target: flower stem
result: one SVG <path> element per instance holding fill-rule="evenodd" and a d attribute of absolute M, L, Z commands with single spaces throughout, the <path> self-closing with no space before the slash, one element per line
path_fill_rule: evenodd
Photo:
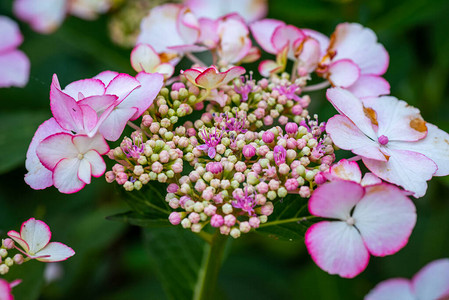
<path fill-rule="evenodd" d="M 196 300 L 203 300 L 214 299 L 216 294 L 216 289 L 215 289 L 219 273 L 220 268 L 222 263 L 226 242 L 228 237 L 226 235 L 222 235 L 218 229 L 212 238 L 211 243 L 205 245 L 205 251 L 203 255 L 203 260 L 201 268 L 199 272 L 198 278 L 195 289 L 193 299 Z"/>
<path fill-rule="evenodd" d="M 206 64 L 203 62 L 198 58 L 190 52 L 185 53 L 186 57 L 194 63 L 197 64 L 202 67 L 206 67 Z"/>
<path fill-rule="evenodd" d="M 321 83 L 309 86 L 307 86 L 303 88 L 302 89 L 303 92 L 307 92 L 320 90 L 328 87 L 329 85 L 330 87 L 330 82 L 328 81 L 323 81 L 325 82 L 321 82 Z"/>
<path fill-rule="evenodd" d="M 317 217 L 315 216 L 310 216 L 306 217 L 300 217 L 287 219 L 274 221 L 265 223 L 266 224 L 261 224 L 260 227 L 266 227 L 278 225 L 287 223 L 296 222 L 301 222 L 315 218 Z"/>

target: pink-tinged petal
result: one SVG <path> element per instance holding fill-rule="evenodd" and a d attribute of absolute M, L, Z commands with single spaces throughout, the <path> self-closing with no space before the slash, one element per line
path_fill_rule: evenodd
<path fill-rule="evenodd" d="M 83 112 L 83 120 L 84 132 L 89 136 L 87 137 L 92 137 L 96 134 L 100 127 L 109 116 L 116 108 L 118 101 L 116 95 L 105 95 L 101 96 L 92 96 L 88 98 L 85 98 L 79 102 L 81 108 Z M 87 105 L 90 109 L 86 108 Z"/>
<path fill-rule="evenodd" d="M 164 79 L 163 75 L 159 74 L 150 74 L 143 72 L 137 74 L 136 78 L 141 86 L 132 91 L 126 98 L 118 107 L 121 108 L 128 108 L 132 107 L 137 108 L 137 112 L 132 116 L 130 120 L 135 120 L 143 114 L 152 104 L 162 87 L 164 83 Z"/>
<path fill-rule="evenodd" d="M 33 137 L 27 152 L 27 157 L 25 163 L 26 168 L 28 172 L 25 176 L 25 181 L 31 188 L 36 189 L 44 189 L 48 187 L 53 185 L 52 176 L 52 172 L 43 166 L 39 159 L 37 155 L 36 150 L 41 141 L 53 134 L 63 132 L 67 132 L 61 128 L 54 118 L 51 118 L 40 125 Z"/>
<path fill-rule="evenodd" d="M 391 141 L 416 141 L 424 138 L 427 133 L 427 128 L 426 123 L 421 116 L 418 109 L 408 105 L 406 102 L 390 96 L 385 96 L 377 98 L 369 98 L 362 100 L 365 107 L 373 109 L 376 113 L 378 125 L 377 135 L 380 136 L 384 135 Z"/>
<path fill-rule="evenodd" d="M 418 299 L 442 299 L 446 296 L 449 296 L 449 259 L 445 258 L 434 261 L 428 264 L 423 268 L 413 277 L 412 282 L 412 286 Z"/>
<path fill-rule="evenodd" d="M 92 150 L 96 150 L 99 154 L 103 155 L 107 153 L 109 151 L 109 147 L 107 143 L 102 136 L 103 135 L 98 134 L 91 138 L 83 135 L 78 135 L 73 137 L 73 143 L 76 148 L 78 153 L 85 154 L 89 151 Z"/>
<path fill-rule="evenodd" d="M 88 0 L 75 0 L 69 2 L 69 6 L 68 11 L 69 9 L 70 14 L 87 20 L 93 20 L 98 17 L 98 14 L 102 14 L 107 12 L 110 8 L 113 2 L 109 0 L 98 0 L 94 1 Z"/>
<path fill-rule="evenodd" d="M 427 189 L 427 181 L 431 179 L 433 174 L 437 171 L 437 166 L 432 160 L 419 153 L 406 150 L 398 150 L 388 149 L 389 160 L 385 161 L 379 161 L 366 158 L 362 158 L 364 163 L 370 171 L 382 179 L 400 186 L 406 190 L 414 193 L 414 197 L 418 198 L 423 196 Z"/>
<path fill-rule="evenodd" d="M 92 78 L 94 79 L 98 79 L 102 81 L 105 86 L 106 86 L 120 73 L 113 71 L 104 71 Z"/>
<path fill-rule="evenodd" d="M 344 220 L 348 219 L 350 217 L 350 213 L 353 208 L 362 198 L 365 192 L 363 187 L 362 187 L 357 183 L 349 181 L 334 181 L 323 184 L 316 189 L 310 198 L 308 207 L 311 214 L 317 216 L 328 218 L 332 218 Z"/>
<path fill-rule="evenodd" d="M 203 72 L 196 78 L 195 82 L 197 85 L 207 89 L 212 89 L 224 84 L 224 79 L 227 77 L 225 73 L 219 73 L 214 67 L 210 67 L 212 68 L 209 68 Z"/>
<path fill-rule="evenodd" d="M 301 30 L 305 35 L 310 37 L 314 39 L 319 42 L 320 48 L 320 56 L 322 57 L 325 55 L 330 42 L 329 38 L 325 35 L 321 33 L 311 29 L 304 29 L 302 28 Z"/>
<path fill-rule="evenodd" d="M 403 191 L 395 186 L 384 183 L 377 185 L 366 187 L 366 193 L 362 200 L 356 206 L 352 216 L 355 220 L 355 225 L 359 231 L 367 248 L 372 255 L 379 256 L 384 256 L 394 254 L 406 245 L 416 222 L 416 209 L 412 201 L 404 195 Z"/>
<path fill-rule="evenodd" d="M 205 45 L 209 48 L 212 49 L 216 47 L 219 40 L 219 35 L 217 34 L 218 26 L 218 20 L 213 20 L 212 18 L 211 20 L 209 16 L 208 17 L 202 18 L 199 19 L 199 25 L 201 29 L 199 40 L 198 42 L 199 42 Z"/>
<path fill-rule="evenodd" d="M 362 186 L 366 186 L 375 185 L 382 183 L 382 180 L 374 174 L 369 172 L 367 173 L 365 173 L 365 174 L 360 182 Z"/>
<path fill-rule="evenodd" d="M 58 242 L 50 242 L 45 248 L 40 251 L 37 255 L 42 257 L 37 257 L 36 260 L 44 262 L 56 262 L 63 261 L 67 259 L 75 254 L 74 250 L 66 245 Z"/>
<path fill-rule="evenodd" d="M 225 84 L 236 78 L 240 77 L 242 75 L 246 72 L 245 68 L 244 68 L 240 66 L 236 66 L 232 67 L 225 72 L 226 76 L 223 82 L 223 84 Z"/>
<path fill-rule="evenodd" d="M 13 230 L 10 231 L 6 234 L 22 247 L 25 252 L 29 252 L 30 248 L 27 242 L 21 237 L 20 233 L 17 232 Z"/>
<path fill-rule="evenodd" d="M 364 270 L 368 264 L 369 260 L 369 254 L 358 232 L 355 227 L 339 221 L 333 222 L 324 221 L 312 225 L 307 231 L 305 237 L 305 242 L 307 249 L 315 263 L 322 269 L 330 274 L 337 274 L 342 277 L 349 278 L 353 278 Z"/>
<path fill-rule="evenodd" d="M 118 103 L 122 102 L 131 92 L 140 86 L 139 81 L 135 78 L 127 74 L 121 73 L 114 78 L 107 86 L 106 89 L 105 94 L 115 95 L 118 97 L 117 102 Z"/>
<path fill-rule="evenodd" d="M 49 242 L 51 238 L 51 233 L 50 229 L 48 225 L 42 221 L 34 219 L 35 218 L 31 218 L 22 224 L 20 234 L 22 239 L 28 244 L 29 248 L 29 254 L 33 255 L 39 251 L 46 246 Z"/>
<path fill-rule="evenodd" d="M 151 73 L 158 65 L 162 64 L 160 58 L 156 51 L 148 44 L 139 44 L 131 51 L 131 65 L 136 72 L 146 71 L 144 72 Z"/>
<path fill-rule="evenodd" d="M 421 153 L 435 162 L 438 168 L 434 175 L 435 176 L 444 176 L 449 175 L 449 134 L 440 129 L 436 126 L 427 122 L 426 125 L 428 130 L 427 135 L 425 138 L 415 142 L 407 142 L 393 141 L 388 144 L 388 147 L 394 149 L 403 149 Z"/>
<path fill-rule="evenodd" d="M 159 73 L 163 75 L 165 79 L 167 79 L 171 77 L 173 75 L 174 71 L 174 67 L 172 64 L 168 63 L 163 63 L 154 68 L 153 71 L 155 73 Z"/>
<path fill-rule="evenodd" d="M 307 74 L 312 72 L 316 69 L 321 58 L 320 46 L 318 41 L 312 38 L 308 37 L 300 43 L 300 52 L 297 58 L 299 62 L 298 65 L 298 73 L 302 75 L 305 73 Z M 295 44 L 294 48 L 297 49 L 297 47 Z"/>
<path fill-rule="evenodd" d="M 196 69 L 189 69 L 182 72 L 182 73 L 188 81 L 189 81 L 194 84 L 196 83 L 196 79 L 201 73 L 202 72 Z"/>
<path fill-rule="evenodd" d="M 327 121 L 326 126 L 326 131 L 332 139 L 335 145 L 342 149 L 349 150 L 358 155 L 380 161 L 386 161 L 387 157 L 380 150 L 378 143 L 368 137 L 352 122 L 348 118 L 341 115 L 336 115 Z"/>
<path fill-rule="evenodd" d="M 259 48 L 255 47 L 251 47 L 245 56 L 241 61 L 243 63 L 251 63 L 256 61 L 260 59 L 261 55 L 261 51 Z"/>
<path fill-rule="evenodd" d="M 86 184 L 90 184 L 91 182 L 91 174 L 92 172 L 90 163 L 85 159 L 81 159 L 78 171 L 78 179 L 85 183 Z"/>
<path fill-rule="evenodd" d="M 78 101 L 83 99 L 79 99 L 80 93 L 85 98 L 96 95 L 103 95 L 105 92 L 105 86 L 101 80 L 92 78 L 90 79 L 86 79 L 80 80 L 73 82 L 66 86 L 62 92 L 68 95 L 74 99 Z"/>
<path fill-rule="evenodd" d="M 417 299 L 414 294 L 409 280 L 402 278 L 393 278 L 395 279 L 390 279 L 380 283 L 365 296 L 364 300 L 415 300 Z"/>
<path fill-rule="evenodd" d="M 379 76 L 375 75 L 361 75 L 356 82 L 347 88 L 353 94 L 360 99 L 370 97 L 377 97 L 382 95 L 386 95 L 390 94 L 390 84 L 383 78 Z"/>
<path fill-rule="evenodd" d="M 270 60 L 263 60 L 259 65 L 258 70 L 261 75 L 265 77 L 269 77 L 272 73 L 275 73 L 282 68 L 277 62 Z"/>
<path fill-rule="evenodd" d="M 100 116 L 104 114 L 111 106 L 115 107 L 117 104 L 117 96 L 113 95 L 102 95 L 98 96 L 93 96 L 87 97 L 79 101 L 78 104 L 81 106 L 88 106 L 94 110 L 98 116 Z"/>
<path fill-rule="evenodd" d="M 357 163 L 357 162 L 344 159 L 342 159 L 336 164 L 330 167 L 330 174 L 341 179 L 346 180 L 353 181 L 359 183 L 361 182 L 362 176 L 361 171 Z"/>
<path fill-rule="evenodd" d="M 367 74 L 380 75 L 384 74 L 388 67 L 389 61 L 389 57 L 387 52 L 383 46 L 377 42 L 377 38 L 374 32 L 370 28 L 365 28 L 361 25 L 356 23 L 343 23 L 338 25 L 331 39 L 330 51 L 336 51 L 335 57 L 333 57 L 333 62 L 342 59 L 350 59 L 359 66 L 362 74 Z"/>
<path fill-rule="evenodd" d="M 14 50 L 4 53 L 0 53 L 0 87 L 9 87 L 13 86 L 20 87 L 24 87 L 28 83 L 30 68 L 30 62 L 28 58 L 22 51 L 18 50 Z"/>
<path fill-rule="evenodd" d="M 272 36 L 276 29 L 280 26 L 285 26 L 285 23 L 281 21 L 273 19 L 266 19 L 254 22 L 250 25 L 250 29 L 255 39 L 260 46 L 267 52 L 272 54 L 276 54 L 277 50 L 272 43 Z"/>
<path fill-rule="evenodd" d="M 84 132 L 90 136 L 94 136 L 96 132 L 98 128 L 99 127 L 95 128 L 98 122 L 98 118 L 97 113 L 94 109 L 87 105 L 80 105 L 79 108 L 81 109 L 83 118 L 83 124 Z"/>
<path fill-rule="evenodd" d="M 14 300 L 14 298 L 12 294 L 11 293 L 11 287 L 9 283 L 5 280 L 4 279 L 0 279 L 0 299 L 3 300 Z"/>
<path fill-rule="evenodd" d="M 4 16 L 0 16 L 0 36 L 2 37 L 0 40 L 0 53 L 15 49 L 17 47 L 23 42 L 23 37 L 17 24 L 17 23 L 8 17 Z"/>
<path fill-rule="evenodd" d="M 31 0 L 16 0 L 13 7 L 14 13 L 17 17 L 23 21 L 28 22 L 33 29 L 38 32 L 48 34 L 56 30 L 61 24 L 65 18 L 67 1 L 57 0 L 43 0 L 39 1 Z"/>
<path fill-rule="evenodd" d="M 332 85 L 345 88 L 351 86 L 356 82 L 360 75 L 360 70 L 358 66 L 349 59 L 341 60 L 335 62 L 330 65 L 328 71 L 330 74 L 328 78 Z"/>
<path fill-rule="evenodd" d="M 132 107 L 128 108 L 124 107 L 123 108 L 117 107 L 100 126 L 99 131 L 104 138 L 109 141 L 115 141 L 119 139 L 129 119 L 138 112 L 137 108 Z"/>
<path fill-rule="evenodd" d="M 72 135 L 68 133 L 56 133 L 44 139 L 37 147 L 36 152 L 41 162 L 46 168 L 50 170 L 54 170 L 59 161 L 65 158 L 72 158 L 77 157 L 78 151 L 75 147 L 72 142 Z"/>
<path fill-rule="evenodd" d="M 178 15 L 177 24 L 178 34 L 183 38 L 184 44 L 188 44 L 187 45 L 196 43 L 200 36 L 200 30 L 199 23 L 196 16 L 192 12 L 188 7 L 183 7 L 180 11 Z"/>
<path fill-rule="evenodd" d="M 179 54 L 183 54 L 187 52 L 202 52 L 208 50 L 208 48 L 203 46 L 193 45 L 177 45 L 175 46 L 171 46 L 167 47 L 167 49 L 177 53 Z M 174 66 L 175 65 L 179 62 L 175 60 L 170 60 L 170 64 L 171 62 Z"/>
<path fill-rule="evenodd" d="M 275 29 L 271 38 L 271 42 L 275 49 L 277 53 L 281 52 L 285 47 L 289 47 L 288 58 L 295 59 L 294 51 L 293 47 L 294 43 L 298 43 L 306 38 L 306 35 L 298 28 L 292 25 L 286 25 L 282 26 L 279 26 Z"/>
<path fill-rule="evenodd" d="M 376 117 L 374 112 L 367 110 L 363 107 L 362 102 L 350 92 L 344 89 L 340 88 L 329 88 L 326 93 L 327 98 L 336 109 L 338 111 L 342 114 L 349 118 L 366 136 L 373 140 L 377 140 L 377 136 L 374 131 L 372 126 L 375 121 Z"/>
<path fill-rule="evenodd" d="M 97 151 L 93 150 L 90 151 L 84 154 L 84 159 L 86 160 L 90 163 L 92 176 L 97 177 L 99 177 L 103 175 L 106 169 L 106 165 L 104 161 Z"/>
<path fill-rule="evenodd" d="M 236 63 L 242 60 L 250 50 L 252 46 L 251 40 L 249 38 L 249 30 L 241 17 L 237 15 L 231 15 L 223 18 L 219 24 L 217 32 L 220 38 L 218 46 L 218 52 L 221 62 L 226 65 Z"/>
<path fill-rule="evenodd" d="M 64 159 L 59 162 L 56 166 L 53 173 L 53 179 L 54 185 L 59 191 L 59 192 L 68 194 L 77 192 L 85 187 L 85 183 L 78 179 L 78 171 L 81 161 L 77 158 L 71 158 L 69 159 Z"/>

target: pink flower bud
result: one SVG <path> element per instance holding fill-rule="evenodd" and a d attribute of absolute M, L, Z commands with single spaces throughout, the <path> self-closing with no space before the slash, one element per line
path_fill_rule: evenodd
<path fill-rule="evenodd" d="M 189 178 L 191 182 L 195 182 L 199 180 L 198 179 L 200 178 L 200 175 L 197 173 L 199 172 L 193 171 L 189 174 Z"/>
<path fill-rule="evenodd" d="M 116 182 L 120 185 L 126 184 L 124 183 L 127 182 L 128 178 L 127 174 L 123 172 L 119 172 L 116 176 Z"/>
<path fill-rule="evenodd" d="M 168 113 L 169 108 L 168 106 L 164 104 L 164 105 L 159 106 L 159 109 L 158 110 L 160 114 L 164 116 L 165 115 Z"/>
<path fill-rule="evenodd" d="M 169 160 L 170 159 L 169 152 L 165 150 L 161 151 L 159 155 L 159 159 L 161 163 L 167 163 Z"/>
<path fill-rule="evenodd" d="M 320 185 L 325 183 L 326 182 L 326 178 L 322 172 L 320 172 L 316 174 L 314 179 L 315 179 L 316 184 Z"/>
<path fill-rule="evenodd" d="M 23 263 L 24 262 L 24 258 L 22 254 L 16 254 L 15 256 L 14 254 L 13 260 L 15 264 L 19 265 Z"/>
<path fill-rule="evenodd" d="M 158 174 L 162 172 L 163 168 L 163 165 L 162 164 L 158 162 L 154 162 L 151 167 L 152 171 Z"/>
<path fill-rule="evenodd" d="M 179 89 L 184 88 L 185 88 L 185 87 L 184 83 L 180 82 L 175 82 L 172 86 L 172 90 L 177 91 L 179 91 Z"/>
<path fill-rule="evenodd" d="M 213 199 L 216 204 L 220 204 L 223 203 L 223 196 L 220 192 L 220 194 L 214 196 Z"/>
<path fill-rule="evenodd" d="M 208 201 L 213 199 L 214 195 L 215 195 L 212 189 L 210 188 L 206 188 L 202 193 L 202 197 L 203 199 Z"/>
<path fill-rule="evenodd" d="M 12 239 L 8 238 L 7 238 L 3 240 L 2 243 L 3 247 L 7 249 L 12 249 L 14 246 L 14 241 Z"/>
<path fill-rule="evenodd" d="M 262 145 L 264 146 L 259 147 L 257 153 L 258 151 L 258 155 L 263 156 L 265 156 L 269 151 L 270 153 L 270 150 L 268 146 L 266 145 Z"/>
<path fill-rule="evenodd" d="M 188 218 L 190 222 L 194 224 L 199 222 L 200 220 L 200 215 L 198 213 L 194 212 L 193 212 L 189 214 Z"/>
<path fill-rule="evenodd" d="M 301 115 L 301 114 L 303 111 L 303 107 L 300 105 L 298 104 L 292 107 L 292 113 L 295 115 Z"/>
<path fill-rule="evenodd" d="M 146 127 L 150 127 L 153 121 L 153 118 L 149 115 L 144 115 L 142 118 L 142 125 Z"/>
<path fill-rule="evenodd" d="M 287 179 L 285 185 L 285 189 L 286 187 L 287 191 L 293 191 L 297 189 L 299 185 L 297 180 L 293 178 L 289 178 L 291 179 Z"/>
<path fill-rule="evenodd" d="M 197 110 L 203 110 L 204 106 L 204 102 L 200 102 L 198 103 L 197 103 L 194 105 L 194 109 Z"/>
<path fill-rule="evenodd" d="M 251 217 L 248 222 L 249 222 L 249 225 L 253 228 L 258 228 L 260 225 L 260 220 L 256 217 Z"/>
<path fill-rule="evenodd" d="M 299 139 L 296 141 L 297 147 L 300 151 L 301 150 L 307 145 L 307 141 L 303 139 Z"/>
<path fill-rule="evenodd" d="M 265 196 L 261 194 L 257 194 L 256 197 L 256 201 L 257 205 L 263 205 L 265 204 L 267 200 Z"/>
<path fill-rule="evenodd" d="M 310 96 L 306 95 L 304 96 L 300 99 L 299 104 L 303 106 L 301 107 L 308 107 L 309 103 L 310 105 L 311 100 Z"/>
<path fill-rule="evenodd" d="M 182 172 L 183 170 L 183 165 L 180 163 L 177 163 L 173 164 L 171 168 L 172 168 L 173 172 L 177 174 Z"/>
<path fill-rule="evenodd" d="M 252 167 L 252 171 L 258 174 L 262 171 L 262 168 L 260 164 L 258 163 L 254 163 Z"/>
<path fill-rule="evenodd" d="M 184 208 L 186 203 L 192 199 L 188 196 L 182 196 L 179 200 L 179 205 L 183 208 Z"/>
<path fill-rule="evenodd" d="M 114 182 L 116 176 L 115 176 L 114 172 L 110 171 L 109 171 L 105 173 L 105 178 L 108 183 L 110 183 Z"/>
<path fill-rule="evenodd" d="M 262 119 L 265 115 L 265 109 L 261 108 L 257 108 L 254 112 L 254 116 L 255 115 L 257 119 Z"/>
<path fill-rule="evenodd" d="M 186 134 L 187 132 L 187 136 L 194 136 L 196 135 L 196 131 L 195 128 L 188 128 Z"/>
<path fill-rule="evenodd" d="M 274 207 L 272 203 L 273 202 L 267 202 L 266 204 L 261 207 L 261 214 L 268 216 L 272 214 L 274 209 Z"/>
<path fill-rule="evenodd" d="M 282 125 L 288 124 L 287 123 L 289 119 L 287 118 L 289 117 L 287 117 L 283 115 L 279 117 L 278 122 Z"/>
<path fill-rule="evenodd" d="M 289 173 L 290 171 L 290 169 L 287 164 L 284 163 L 280 165 L 279 168 L 279 173 L 283 175 L 285 175 Z"/>
<path fill-rule="evenodd" d="M 223 166 L 221 162 L 211 162 L 206 165 L 206 170 L 214 174 L 218 174 L 222 172 L 223 172 Z"/>
<path fill-rule="evenodd" d="M 250 231 L 251 230 L 251 226 L 250 226 L 249 222 L 245 221 L 246 222 L 241 222 L 239 228 L 241 232 L 246 233 Z"/>
<path fill-rule="evenodd" d="M 124 166 L 119 164 L 115 164 L 112 169 L 114 173 L 124 172 L 125 170 Z"/>
<path fill-rule="evenodd" d="M 304 198 L 306 198 L 310 197 L 310 188 L 306 186 L 301 186 L 299 191 L 299 195 Z"/>
<path fill-rule="evenodd" d="M 211 205 L 209 205 L 204 208 L 204 212 L 207 216 L 211 216 L 215 215 L 217 208 L 216 206 L 209 204 Z"/>
<path fill-rule="evenodd" d="M 176 225 L 180 224 L 182 217 L 180 213 L 178 212 L 172 212 L 169 216 L 169 221 L 172 225 Z"/>
<path fill-rule="evenodd" d="M 206 189 L 206 185 L 204 181 L 202 180 L 198 180 L 195 185 L 195 190 L 198 190 L 196 191 L 201 192 L 205 190 Z"/>
<path fill-rule="evenodd" d="M 265 126 L 269 126 L 273 124 L 273 117 L 272 117 L 268 115 L 269 116 L 265 116 L 263 120 Z"/>
<path fill-rule="evenodd" d="M 272 131 L 268 130 L 269 131 L 265 131 L 262 136 L 262 139 L 264 143 L 269 144 L 273 142 L 275 137 L 274 133 Z"/>
<path fill-rule="evenodd" d="M 236 217 L 234 215 L 230 214 L 224 217 L 224 224 L 229 227 L 231 227 L 235 224 L 236 220 Z"/>
<path fill-rule="evenodd" d="M 280 185 L 279 181 L 278 181 L 274 179 L 270 180 L 270 181 L 268 185 L 270 189 L 270 190 L 274 190 L 274 191 L 278 190 Z"/>
<path fill-rule="evenodd" d="M 263 194 L 267 193 L 269 188 L 268 184 L 264 182 L 260 182 L 257 186 L 256 188 L 257 188 L 258 193 Z"/>
<path fill-rule="evenodd" d="M 290 122 L 286 124 L 285 129 L 288 134 L 293 134 L 297 133 L 298 129 L 298 125 L 297 124 L 293 122 Z"/>
<path fill-rule="evenodd" d="M 169 202 L 169 206 L 173 209 L 177 209 L 179 206 L 179 200 L 175 198 L 171 199 Z"/>
<path fill-rule="evenodd" d="M 194 94 L 196 96 L 198 96 L 200 91 L 200 89 L 196 86 L 190 86 L 188 90 L 190 94 L 191 93 Z"/>
<path fill-rule="evenodd" d="M 256 154 L 256 148 L 254 146 L 250 145 L 245 145 L 242 150 L 244 157 L 248 159 L 252 157 Z"/>
<path fill-rule="evenodd" d="M 211 219 L 210 223 L 212 227 L 216 227 L 216 228 L 220 227 L 224 224 L 224 220 L 222 216 L 217 214 L 216 214 L 212 216 Z"/>
<path fill-rule="evenodd" d="M 224 225 L 225 226 L 221 226 L 220 229 L 220 233 L 224 235 L 228 235 L 230 233 L 230 229 L 229 227 Z"/>
<path fill-rule="evenodd" d="M 153 123 L 149 126 L 151 127 L 149 128 L 152 133 L 158 133 L 159 129 L 160 129 L 160 125 L 157 123 Z"/>
<path fill-rule="evenodd" d="M 168 185 L 167 190 L 168 193 L 176 193 L 178 191 L 179 187 L 176 183 L 172 183 Z"/>

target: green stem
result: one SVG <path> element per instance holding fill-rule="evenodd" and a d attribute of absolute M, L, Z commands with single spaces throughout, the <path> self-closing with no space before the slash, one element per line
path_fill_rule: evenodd
<path fill-rule="evenodd" d="M 300 222 L 316 218 L 316 216 L 309 216 L 307 217 L 300 217 L 287 219 L 274 221 L 265 223 L 266 224 L 261 224 L 260 227 L 266 227 L 278 225 L 287 223 L 296 222 Z"/>
<path fill-rule="evenodd" d="M 205 251 L 203 255 L 203 260 L 201 268 L 199 272 L 197 284 L 196 283 L 193 300 L 203 300 L 214 299 L 216 295 L 216 289 L 215 289 L 220 269 L 222 263 L 225 246 L 228 237 L 226 235 L 222 235 L 218 229 L 212 238 L 211 243 L 205 245 Z"/>

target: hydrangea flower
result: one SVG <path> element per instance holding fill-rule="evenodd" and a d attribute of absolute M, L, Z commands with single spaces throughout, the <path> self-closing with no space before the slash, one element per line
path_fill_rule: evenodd
<path fill-rule="evenodd" d="M 204 88 L 210 90 L 226 84 L 232 80 L 240 76 L 246 72 L 243 67 L 235 66 L 231 68 L 224 72 L 220 72 L 215 66 L 212 66 L 208 68 L 194 68 L 183 71 L 182 73 L 186 78 L 190 82 L 199 87 Z"/>
<path fill-rule="evenodd" d="M 447 299 L 449 296 L 449 258 L 436 260 L 428 264 L 423 268 L 410 280 L 403 278 L 396 278 L 387 280 L 378 284 L 369 294 L 365 296 L 364 300 L 394 300 L 398 299 L 405 300 L 414 300 Z"/>
<path fill-rule="evenodd" d="M 331 274 L 337 274 L 342 277 L 351 278 L 362 272 L 368 264 L 370 255 L 383 256 L 394 254 L 406 245 L 416 222 L 416 215 L 414 203 L 405 196 L 403 192 L 396 187 L 385 183 L 364 187 L 354 182 L 341 180 L 323 184 L 314 191 L 309 201 L 309 211 L 313 215 L 325 218 L 336 219 L 336 221 L 321 221 L 311 226 L 306 232 L 305 241 L 308 251 L 317 265 L 324 270 Z"/>
<path fill-rule="evenodd" d="M 163 74 L 165 78 L 169 78 L 173 75 L 174 71 L 174 66 L 167 62 L 163 62 L 161 58 L 154 49 L 150 45 L 146 44 L 137 44 L 131 53 L 131 64 L 136 72 L 157 73 Z"/>
<path fill-rule="evenodd" d="M 8 232 L 8 236 L 21 246 L 23 250 L 22 252 L 32 259 L 44 262 L 56 262 L 65 260 L 74 255 L 75 253 L 72 249 L 64 244 L 57 242 L 50 242 L 51 236 L 51 231 L 47 224 L 42 221 L 31 218 L 24 222 L 21 227 L 20 233 L 13 230 Z"/>
<path fill-rule="evenodd" d="M 381 179 L 372 173 L 368 172 L 364 174 L 362 179 L 362 173 L 357 163 L 358 162 L 348 160 L 346 159 L 342 159 L 337 163 L 331 166 L 328 172 L 323 173 L 326 178 L 330 181 L 337 180 L 346 180 L 356 182 L 364 186 L 373 185 L 381 183 Z"/>

